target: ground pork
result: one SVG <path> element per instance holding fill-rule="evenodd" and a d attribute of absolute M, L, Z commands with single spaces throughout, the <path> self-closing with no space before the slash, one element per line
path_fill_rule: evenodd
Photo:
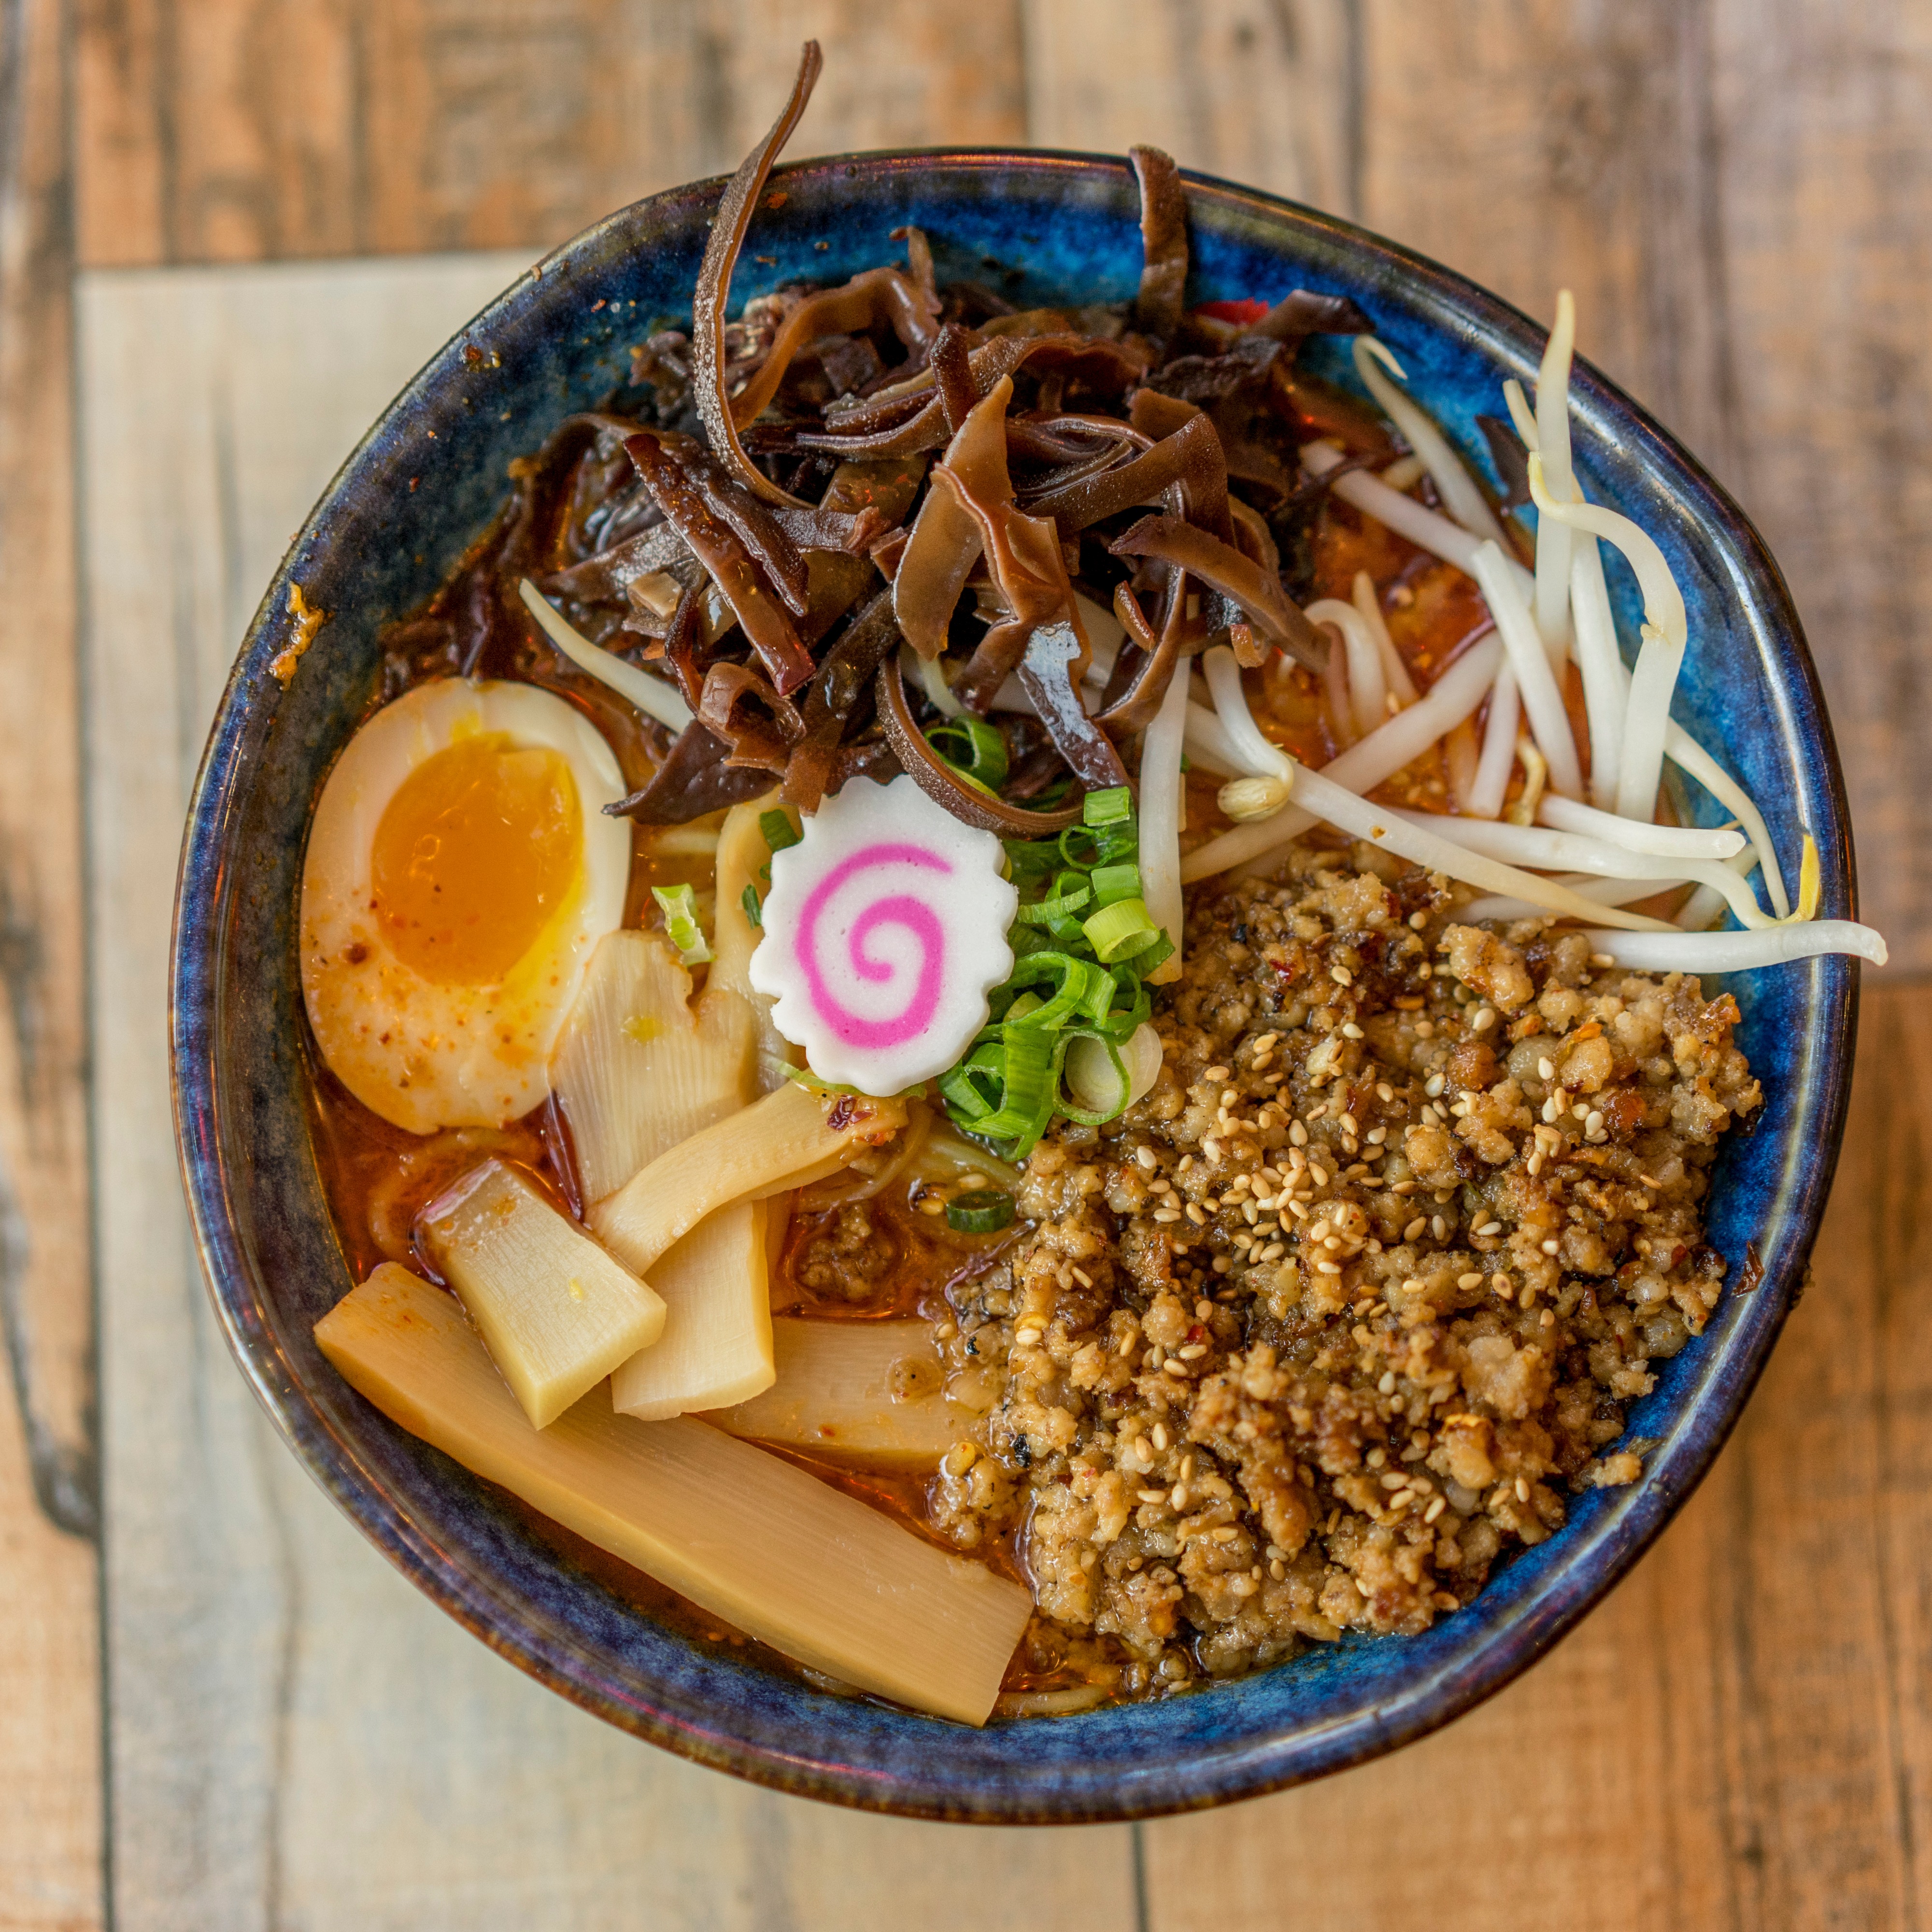
<path fill-rule="evenodd" d="M 1459 890 L 1359 848 L 1354 856 L 1299 852 L 1284 878 L 1196 895 L 1189 911 L 1186 974 L 1156 1005 L 1166 1060 L 1156 1086 L 1121 1120 L 1099 1131 L 1064 1124 L 1028 1160 L 1019 1205 L 1033 1223 L 1006 1265 L 957 1289 L 944 1344 L 954 1366 L 991 1376 L 996 1396 L 971 1466 L 942 1473 L 933 1520 L 962 1548 L 1014 1533 L 1038 1601 L 1028 1665 L 1106 1682 L 1114 1695 L 1150 1695 L 1264 1665 L 1346 1630 L 1413 1634 L 1472 1599 L 1498 1559 L 1562 1525 L 1567 1492 L 1636 1479 L 1639 1456 L 1613 1452 L 1628 1404 L 1653 1386 L 1650 1367 L 1702 1330 L 1722 1291 L 1726 1264 L 1704 1241 L 1699 1210 L 1719 1136 L 1761 1095 L 1730 1034 L 1738 1012 L 1728 995 L 1707 1002 L 1695 977 L 1627 974 L 1591 956 L 1586 940 L 1532 920 L 1493 931 L 1458 922 Z"/>

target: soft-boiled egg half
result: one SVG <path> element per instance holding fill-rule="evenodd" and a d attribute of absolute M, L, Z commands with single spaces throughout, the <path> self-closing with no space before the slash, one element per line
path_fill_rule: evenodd
<path fill-rule="evenodd" d="M 356 1097 L 386 1120 L 418 1134 L 445 1126 L 504 1124 L 546 1098 L 548 1059 L 599 938 L 622 923 L 632 852 L 630 824 L 602 811 L 625 794 L 618 760 L 596 726 L 558 696 L 530 685 L 452 679 L 417 687 L 375 714 L 356 732 L 328 778 L 314 819 L 303 872 L 300 959 L 306 1007 L 325 1062 Z"/>

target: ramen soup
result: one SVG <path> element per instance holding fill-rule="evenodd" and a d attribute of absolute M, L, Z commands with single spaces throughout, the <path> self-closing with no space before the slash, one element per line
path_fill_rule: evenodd
<path fill-rule="evenodd" d="M 725 318 L 731 267 L 818 67 L 811 49 L 792 103 L 724 194 L 687 328 L 638 344 L 632 381 L 518 466 L 514 499 L 428 605 L 389 634 L 384 693 L 326 781 L 308 837 L 299 928 L 320 1156 L 355 1288 L 316 1329 L 328 1358 L 376 1407 L 510 1496 L 544 1535 L 648 1612 L 838 1690 L 973 1724 L 1175 1694 L 1360 1631 L 1399 1637 L 1458 1612 L 1514 1551 L 1557 1532 L 1576 1492 L 1640 1477 L 1624 1412 L 1713 1316 L 1732 1262 L 1704 1240 L 1702 1205 L 1720 1138 L 1762 1097 L 1732 1036 L 1738 1008 L 1700 980 L 1833 950 L 1883 956 L 1867 928 L 1820 920 L 1809 844 L 1792 896 L 1756 805 L 1670 711 L 1688 625 L 1664 557 L 1636 524 L 1582 497 L 1570 460 L 1568 296 L 1531 397 L 1510 383 L 1490 435 L 1500 501 L 1412 398 L 1369 313 L 1294 290 L 1188 309 L 1183 190 L 1166 156 L 1137 149 L 1146 265 L 1132 302 L 1021 310 L 976 284 L 935 284 L 928 238 L 839 286 L 787 288 Z M 1646 615 L 1628 664 L 1604 586 L 1606 547 L 1634 570 Z M 1298 358 L 1310 334 L 1350 338 L 1360 393 L 1318 381 Z M 1680 823 L 1706 794 L 1728 825 Z"/>

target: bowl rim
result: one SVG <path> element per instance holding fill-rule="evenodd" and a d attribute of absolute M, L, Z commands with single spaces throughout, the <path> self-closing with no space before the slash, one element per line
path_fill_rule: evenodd
<path fill-rule="evenodd" d="M 225 686 L 190 797 L 178 878 L 170 982 L 170 1039 L 177 1150 L 195 1245 L 224 1336 L 257 1397 L 309 1473 L 376 1546 L 440 1608 L 512 1663 L 582 1708 L 688 1759 L 792 1794 L 907 1817 L 1001 1823 L 1090 1822 L 1168 1815 L 1283 1789 L 1370 1759 L 1430 1732 L 1507 1688 L 1601 1600 L 1654 1542 L 1708 1470 L 1737 1421 L 1804 1284 L 1837 1160 L 1849 1100 L 1860 979 L 1856 962 L 1825 962 L 1824 998 L 1814 1017 L 1825 1045 L 1807 1061 L 1814 1156 L 1792 1184 L 1788 1217 L 1795 1231 L 1782 1268 L 1767 1274 L 1729 1348 L 1726 1376 L 1688 1402 L 1622 1507 L 1580 1536 L 1528 1612 L 1486 1634 L 1472 1660 L 1420 1676 L 1372 1708 L 1252 1743 L 1197 1748 L 1190 1776 L 1171 1758 L 1126 1791 L 963 1789 L 936 1772 L 921 1779 L 770 1748 L 615 1695 L 550 1649 L 494 1580 L 438 1565 L 424 1528 L 393 1505 L 355 1450 L 304 1399 L 248 1299 L 253 1269 L 232 1173 L 222 1158 L 220 1004 L 227 962 L 223 940 L 238 868 L 222 861 L 247 796 L 250 722 L 277 690 L 264 676 L 296 560 L 316 526 L 394 422 L 422 401 L 453 350 L 532 280 L 596 251 L 654 206 L 712 196 L 724 176 L 667 189 L 613 212 L 550 251 L 434 355 L 373 424 L 332 477 L 272 578 Z M 1700 461 L 1620 387 L 1579 357 L 1574 381 L 1686 473 L 1735 549 L 1786 648 L 1766 665 L 1785 679 L 1816 736 L 1828 823 L 1814 828 L 1848 917 L 1856 902 L 1855 868 L 1842 770 L 1814 664 L 1783 574 L 1749 518 Z M 1343 218 L 1194 170 L 1182 171 L 1190 198 L 1316 237 L 1392 276 L 1426 284 L 1484 337 L 1540 343 L 1540 325 L 1464 275 Z M 1067 150 L 940 146 L 814 156 L 776 170 L 775 182 L 868 166 L 884 176 L 932 167 L 1132 178 L 1121 158 Z"/>

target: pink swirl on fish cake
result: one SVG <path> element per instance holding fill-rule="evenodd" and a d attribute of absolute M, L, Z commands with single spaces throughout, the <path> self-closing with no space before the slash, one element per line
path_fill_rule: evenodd
<path fill-rule="evenodd" d="M 896 926 L 912 933 L 920 948 L 919 975 L 910 1000 L 897 1016 L 875 1020 L 852 1012 L 829 986 L 819 961 L 818 924 L 832 895 L 858 874 L 887 865 L 909 866 L 951 875 L 952 865 L 926 848 L 907 844 L 882 842 L 864 847 L 836 866 L 811 891 L 802 909 L 793 949 L 817 1012 L 844 1044 L 864 1051 L 899 1046 L 923 1034 L 932 1022 L 945 982 L 946 936 L 944 926 L 930 905 L 909 892 L 894 893 L 872 903 L 858 916 L 847 936 L 848 963 L 858 978 L 876 983 L 891 979 L 892 967 L 868 952 L 866 943 L 880 927 Z"/>

